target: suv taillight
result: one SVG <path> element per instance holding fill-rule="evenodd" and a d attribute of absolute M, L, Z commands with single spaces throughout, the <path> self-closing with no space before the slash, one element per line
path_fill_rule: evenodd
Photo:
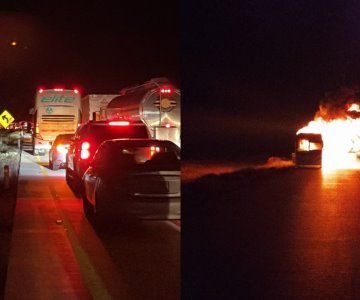
<path fill-rule="evenodd" d="M 80 155 L 81 159 L 88 159 L 90 156 L 90 143 L 88 142 L 82 142 L 81 147 L 81 151 Z"/>

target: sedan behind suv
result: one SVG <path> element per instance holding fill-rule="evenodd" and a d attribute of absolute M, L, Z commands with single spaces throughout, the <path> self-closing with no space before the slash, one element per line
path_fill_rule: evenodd
<path fill-rule="evenodd" d="M 66 154 L 68 150 L 70 144 L 74 135 L 75 134 L 59 134 L 55 139 L 49 151 L 49 168 L 53 170 L 57 170 L 60 168 L 64 168 L 65 166 L 66 158 Z"/>
<path fill-rule="evenodd" d="M 149 138 L 150 136 L 147 127 L 142 123 L 131 123 L 127 121 L 90 121 L 78 127 L 75 133 L 73 141 L 70 146 L 66 158 L 66 180 L 69 186 L 76 194 L 81 195 L 83 186 L 82 183 L 82 177 L 100 144 L 105 140 L 119 138 Z"/>
<path fill-rule="evenodd" d="M 101 144 L 83 177 L 84 187 L 83 202 L 84 212 L 87 217 L 98 222 L 109 221 L 116 218 L 121 220 L 135 217 L 143 219 L 180 219 L 180 148 L 170 141 L 146 139 L 116 139 L 106 141 Z"/>

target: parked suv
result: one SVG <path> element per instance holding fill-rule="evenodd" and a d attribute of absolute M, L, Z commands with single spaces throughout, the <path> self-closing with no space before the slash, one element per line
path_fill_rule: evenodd
<path fill-rule="evenodd" d="M 103 141 L 118 138 L 149 138 L 150 135 L 146 126 L 142 123 L 131 123 L 127 121 L 90 121 L 78 127 L 75 133 L 72 143 L 71 143 L 66 156 L 66 181 L 70 188 L 76 193 L 81 194 L 83 185 L 82 184 L 82 177 L 89 165 L 97 149 Z"/>

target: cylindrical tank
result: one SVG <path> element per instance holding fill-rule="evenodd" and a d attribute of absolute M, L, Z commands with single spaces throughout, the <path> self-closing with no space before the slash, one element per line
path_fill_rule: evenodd
<path fill-rule="evenodd" d="M 119 95 L 109 102 L 106 108 L 106 119 L 127 119 L 131 121 L 142 121 L 150 130 L 152 137 L 160 139 L 167 139 L 172 141 L 180 146 L 181 115 L 180 94 L 180 90 L 176 89 L 171 83 L 162 81 L 151 80 L 145 84 L 122 90 Z"/>

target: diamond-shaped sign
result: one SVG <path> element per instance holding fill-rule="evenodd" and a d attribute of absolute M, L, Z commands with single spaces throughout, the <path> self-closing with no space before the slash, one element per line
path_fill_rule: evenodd
<path fill-rule="evenodd" d="M 5 128 L 7 128 L 15 119 L 13 117 L 8 111 L 5 110 L 1 113 L 0 118 L 0 124 Z"/>

